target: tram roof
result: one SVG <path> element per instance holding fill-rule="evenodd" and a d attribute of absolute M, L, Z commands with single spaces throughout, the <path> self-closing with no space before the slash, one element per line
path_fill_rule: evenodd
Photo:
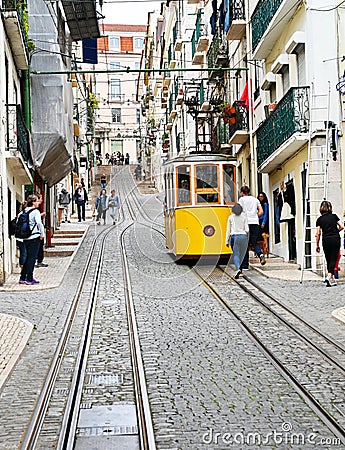
<path fill-rule="evenodd" d="M 164 163 L 164 167 L 169 165 L 178 163 L 195 162 L 221 162 L 223 161 L 228 162 L 233 161 L 231 162 L 236 162 L 236 160 L 233 156 L 229 155 L 208 153 L 206 154 L 202 154 L 189 154 L 182 156 L 178 156 L 169 160 Z"/>

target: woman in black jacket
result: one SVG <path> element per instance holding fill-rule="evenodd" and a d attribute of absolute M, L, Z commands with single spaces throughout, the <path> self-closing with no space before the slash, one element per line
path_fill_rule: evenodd
<path fill-rule="evenodd" d="M 319 241 L 322 233 L 322 244 L 327 264 L 327 271 L 328 273 L 325 281 L 328 286 L 335 286 L 336 282 L 334 278 L 334 271 L 341 245 L 339 232 L 344 228 L 338 216 L 332 213 L 332 204 L 327 201 L 322 201 L 320 207 L 320 212 L 321 216 L 317 219 L 316 224 L 317 229 L 316 234 L 316 250 L 318 254 L 320 251 Z"/>

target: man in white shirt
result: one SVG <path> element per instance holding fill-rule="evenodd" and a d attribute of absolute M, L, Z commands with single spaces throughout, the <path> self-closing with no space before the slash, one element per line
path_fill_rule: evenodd
<path fill-rule="evenodd" d="M 261 266 L 266 264 L 265 257 L 262 253 L 258 241 L 260 229 L 259 222 L 259 216 L 263 214 L 263 210 L 259 200 L 250 194 L 250 188 L 247 186 L 242 186 L 240 191 L 241 193 L 241 197 L 238 202 L 242 207 L 247 216 L 249 228 L 249 237 L 248 246 L 251 246 L 260 259 Z M 249 269 L 249 252 L 248 249 L 241 265 L 241 269 Z"/>

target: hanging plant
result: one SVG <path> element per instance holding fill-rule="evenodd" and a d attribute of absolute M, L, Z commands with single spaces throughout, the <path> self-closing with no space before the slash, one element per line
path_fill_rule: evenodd
<path fill-rule="evenodd" d="M 220 105 L 221 115 L 221 116 L 226 124 L 234 125 L 236 122 L 236 113 L 237 115 L 236 109 L 235 107 L 230 105 L 231 104 L 223 103 Z"/>
<path fill-rule="evenodd" d="M 97 109 L 99 109 L 98 101 L 96 97 L 93 93 L 90 93 L 88 99 L 88 106 L 94 110 Z"/>

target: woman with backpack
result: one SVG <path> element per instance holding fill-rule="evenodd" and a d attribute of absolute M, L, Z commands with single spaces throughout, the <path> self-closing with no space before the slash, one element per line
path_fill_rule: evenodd
<path fill-rule="evenodd" d="M 40 241 L 44 239 L 44 227 L 41 218 L 41 214 L 38 208 L 40 201 L 37 195 L 30 195 L 27 200 L 27 205 L 19 216 L 17 222 L 21 230 L 16 231 L 16 237 L 22 237 L 26 252 L 26 256 L 23 265 L 19 281 L 20 284 L 32 285 L 39 284 L 39 281 L 33 278 L 33 273 L 40 245 Z"/>

